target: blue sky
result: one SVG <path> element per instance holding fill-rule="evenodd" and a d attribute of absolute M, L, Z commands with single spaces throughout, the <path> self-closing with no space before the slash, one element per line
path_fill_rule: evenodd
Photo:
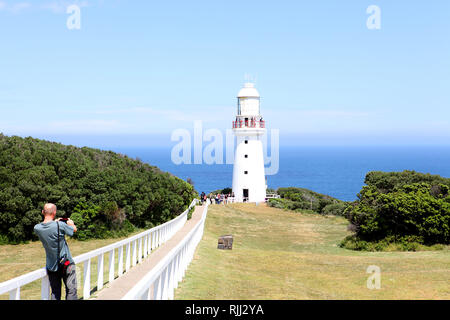
<path fill-rule="evenodd" d="M 74 144 L 102 147 L 119 146 L 159 145 L 170 143 L 170 133 L 177 128 L 193 129 L 194 120 L 203 120 L 203 128 L 230 129 L 236 110 L 236 95 L 243 83 L 245 74 L 252 74 L 262 97 L 262 113 L 269 129 L 280 129 L 280 145 L 413 145 L 450 144 L 450 1 L 383 1 L 379 0 L 263 1 L 152 1 L 88 0 L 84 1 L 26 0 L 22 1 L 0 0 L 0 132 L 9 135 L 32 136 Z M 69 4 L 77 4 L 81 10 L 81 30 L 69 30 L 65 24 L 70 15 L 65 12 Z M 381 8 L 381 30 L 369 30 L 365 24 L 369 16 L 365 11 L 371 4 Z"/>

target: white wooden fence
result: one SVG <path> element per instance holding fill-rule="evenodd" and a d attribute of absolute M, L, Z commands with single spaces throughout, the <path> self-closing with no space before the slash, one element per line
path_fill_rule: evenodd
<path fill-rule="evenodd" d="M 206 204 L 201 218 L 194 228 L 189 232 L 179 244 L 175 247 L 148 273 L 121 299 L 124 300 L 172 300 L 174 297 L 174 289 L 178 287 L 178 283 L 183 279 L 186 270 L 193 257 L 196 248 L 202 237 L 208 208 L 208 202 Z"/>
<path fill-rule="evenodd" d="M 104 247 L 86 253 L 73 258 L 76 265 L 84 263 L 83 281 L 82 286 L 83 299 L 87 299 L 90 297 L 91 285 L 91 261 L 96 258 L 98 259 L 97 272 L 97 290 L 102 289 L 104 282 L 104 258 L 105 254 L 109 254 L 109 282 L 114 281 L 115 271 L 115 252 L 118 251 L 118 276 L 121 276 L 138 263 L 155 249 L 167 241 L 178 231 L 183 227 L 187 220 L 187 215 L 191 208 L 196 205 L 198 200 L 194 199 L 188 208 L 181 214 L 172 220 L 153 228 L 131 237 Z M 41 300 L 50 300 L 50 285 L 47 273 L 45 268 L 37 270 L 4 282 L 0 283 L 0 294 L 9 293 L 10 300 L 20 300 L 20 287 L 41 279 Z M 123 252 L 125 248 L 125 267 Z"/>

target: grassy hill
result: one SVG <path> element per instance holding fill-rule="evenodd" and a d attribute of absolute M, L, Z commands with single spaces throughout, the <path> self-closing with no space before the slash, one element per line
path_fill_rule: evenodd
<path fill-rule="evenodd" d="M 303 214 L 255 204 L 234 204 L 209 206 L 204 236 L 197 249 L 194 259 L 188 269 L 185 278 L 175 293 L 175 299 L 374 299 L 450 299 L 450 254 L 448 245 L 441 251 L 400 252 L 362 252 L 339 248 L 338 243 L 349 233 L 347 229 L 348 221 L 343 217 L 314 214 Z M 368 267 L 374 265 L 381 268 L 381 289 L 367 289 L 367 281 L 370 275 L 366 272 Z M 225 234 L 233 234 L 234 238 L 233 251 L 217 250 L 217 238 Z"/>
<path fill-rule="evenodd" d="M 196 193 L 191 185 L 167 172 L 163 172 L 156 167 L 117 153 L 84 147 L 80 148 L 32 138 L 8 137 L 0 134 L 0 243 L 15 243 L 35 239 L 33 232 L 34 225 L 42 221 L 41 211 L 45 203 L 52 202 L 58 206 L 58 216 L 72 217 L 79 230 L 76 235 L 79 239 L 100 238 L 125 235 L 133 231 L 135 227 L 146 228 L 170 220 L 186 209 Z"/>

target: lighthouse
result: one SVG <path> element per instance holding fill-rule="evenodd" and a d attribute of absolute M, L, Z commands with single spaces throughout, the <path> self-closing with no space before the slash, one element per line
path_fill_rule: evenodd
<path fill-rule="evenodd" d="M 236 118 L 232 125 L 234 134 L 236 137 L 236 145 L 233 174 L 232 188 L 236 202 L 261 202 L 265 201 L 266 195 L 266 190 L 263 149 L 262 138 L 266 131 L 265 124 L 260 112 L 260 95 L 253 83 L 245 83 L 244 87 L 239 92 L 237 98 L 237 113 Z"/>

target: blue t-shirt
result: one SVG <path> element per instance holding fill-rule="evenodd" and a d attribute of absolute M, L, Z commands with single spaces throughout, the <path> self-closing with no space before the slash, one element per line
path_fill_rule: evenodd
<path fill-rule="evenodd" d="M 46 252 L 46 268 L 50 271 L 58 271 L 58 262 L 57 225 L 56 220 L 48 223 L 42 223 L 35 225 L 34 230 L 43 244 Z M 59 232 L 60 254 L 60 258 L 64 257 L 72 263 L 74 263 L 68 246 L 65 241 L 65 235 L 73 236 L 74 231 L 73 227 L 70 226 L 63 222 L 59 222 Z"/>

